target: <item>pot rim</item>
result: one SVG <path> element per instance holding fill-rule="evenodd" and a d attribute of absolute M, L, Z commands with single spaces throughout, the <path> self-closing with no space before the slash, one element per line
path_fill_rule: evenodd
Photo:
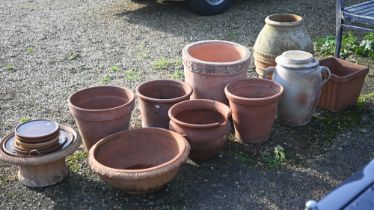
<path fill-rule="evenodd" d="M 230 101 L 234 100 L 238 101 L 249 102 L 264 102 L 271 101 L 278 98 L 279 97 L 283 94 L 284 90 L 283 86 L 280 84 L 274 81 L 266 79 L 256 78 L 247 78 L 245 79 L 237 80 L 229 83 L 226 85 L 224 90 L 226 95 L 229 100 Z M 235 94 L 229 91 L 229 88 L 233 85 L 238 82 L 243 82 L 245 81 L 249 81 L 247 82 L 255 81 L 266 82 L 271 83 L 279 87 L 280 90 L 277 93 L 270 96 L 258 98 L 242 97 Z"/>
<path fill-rule="evenodd" d="M 221 102 L 213 100 L 203 99 L 192 99 L 194 100 L 189 100 L 180 102 L 174 105 L 169 109 L 168 114 L 169 117 L 171 121 L 172 121 L 178 125 L 189 128 L 210 128 L 214 127 L 221 126 L 227 123 L 228 120 L 231 115 L 231 109 L 225 104 Z M 216 109 L 209 109 L 218 113 L 225 118 L 223 122 L 219 123 L 218 122 L 206 124 L 196 124 L 188 123 L 181 121 L 176 118 L 172 112 L 177 108 L 175 107 L 185 106 L 189 104 L 199 103 L 197 102 L 203 103 L 208 106 L 212 108 L 216 108 L 218 106 L 226 110 L 227 110 L 227 114 L 221 112 Z M 182 111 L 192 110 L 196 108 L 192 108 L 190 109 L 186 109 Z"/>
<path fill-rule="evenodd" d="M 182 52 L 182 56 L 187 56 L 189 60 L 190 60 L 197 63 L 212 65 L 233 65 L 245 62 L 250 58 L 250 52 L 248 48 L 241 44 L 229 41 L 223 40 L 201 40 L 203 41 L 194 42 L 187 45 L 183 48 Z M 203 44 L 209 44 L 212 43 L 219 43 L 229 45 L 231 45 L 237 48 L 239 48 L 244 52 L 244 56 L 239 59 L 239 60 L 227 62 L 214 62 L 201 60 L 194 57 L 190 55 L 189 50 L 191 47 Z"/>
<path fill-rule="evenodd" d="M 175 80 L 163 79 L 161 80 L 154 80 L 146 82 L 143 83 L 136 87 L 136 96 L 144 100 L 160 103 L 172 103 L 180 101 L 187 99 L 192 95 L 193 91 L 193 89 L 187 84 L 183 82 Z M 152 83 L 161 83 L 159 84 L 168 83 L 173 83 L 181 85 L 184 88 L 180 88 L 183 89 L 186 93 L 183 95 L 178 97 L 166 99 L 161 99 L 149 97 L 141 93 L 141 91 L 139 91 L 140 88 L 146 85 L 150 85 Z"/>
<path fill-rule="evenodd" d="M 93 86 L 95 87 L 90 87 L 81 89 L 75 92 L 69 96 L 68 101 L 68 105 L 73 108 L 80 111 L 92 112 L 96 112 L 109 111 L 117 109 L 128 106 L 129 105 L 134 102 L 135 98 L 135 94 L 129 89 L 125 87 L 115 86 Z M 117 106 L 105 109 L 88 109 L 82 108 L 77 106 L 71 102 L 72 97 L 73 97 L 85 91 L 87 91 L 95 89 L 100 89 L 102 88 L 110 88 L 124 90 L 128 96 L 129 97 L 129 101 L 126 103 L 119 106 Z"/>
<path fill-rule="evenodd" d="M 270 15 L 265 18 L 265 23 L 272 26 L 281 27 L 293 27 L 301 25 L 303 21 L 303 18 L 300 16 L 295 14 L 287 13 L 283 13 L 279 14 L 274 14 Z M 273 20 L 273 19 L 277 17 L 289 17 L 297 19 L 295 20 L 297 21 L 288 22 L 284 22 Z"/>
<path fill-rule="evenodd" d="M 89 153 L 88 161 L 91 169 L 102 176 L 107 176 L 113 178 L 122 178 L 134 180 L 141 179 L 147 177 L 162 175 L 163 174 L 182 165 L 187 159 L 190 151 L 190 146 L 186 139 L 181 135 L 175 132 L 160 128 L 154 128 L 139 128 L 130 130 L 126 130 L 115 133 L 105 137 L 97 142 L 90 148 Z M 142 133 L 147 132 L 166 133 L 170 133 L 174 137 L 173 139 L 177 144 L 179 148 L 182 147 L 182 149 L 171 159 L 163 163 L 149 168 L 141 169 L 120 169 L 112 168 L 101 163 L 95 158 L 95 154 L 98 148 L 102 145 L 110 141 L 130 132 L 137 132 Z"/>

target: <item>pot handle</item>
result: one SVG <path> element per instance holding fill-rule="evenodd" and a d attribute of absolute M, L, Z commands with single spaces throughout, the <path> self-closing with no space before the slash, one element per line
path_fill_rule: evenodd
<path fill-rule="evenodd" d="M 266 67 L 268 68 L 264 69 L 263 74 L 261 77 L 263 79 L 265 79 L 272 78 L 267 76 L 271 73 L 274 73 L 276 71 L 276 67 Z"/>
<path fill-rule="evenodd" d="M 329 68 L 325 66 L 319 66 L 319 68 L 318 68 L 322 75 L 322 85 L 323 85 L 329 80 L 331 76 L 331 72 Z M 323 72 L 326 72 L 327 73 L 327 77 L 323 77 Z"/>

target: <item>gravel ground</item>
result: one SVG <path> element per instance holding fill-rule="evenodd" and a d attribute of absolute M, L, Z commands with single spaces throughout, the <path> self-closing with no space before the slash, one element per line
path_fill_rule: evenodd
<path fill-rule="evenodd" d="M 181 48 L 191 42 L 206 39 L 223 39 L 235 41 L 251 48 L 266 16 L 273 13 L 290 12 L 305 16 L 305 27 L 313 37 L 333 34 L 335 29 L 335 0 L 295 0 L 238 0 L 227 13 L 210 17 L 201 17 L 190 12 L 184 2 L 167 2 L 160 4 L 153 1 L 99 0 L 0 0 L 0 117 L 0 137 L 10 132 L 21 118 L 47 118 L 75 127 L 74 121 L 68 111 L 66 100 L 71 93 L 82 88 L 106 84 L 124 86 L 134 89 L 140 82 L 163 78 L 175 78 L 175 71 L 180 71 Z M 274 169 L 248 164 L 248 160 L 239 155 L 253 148 L 231 141 L 222 153 L 210 161 L 186 164 L 174 181 L 158 192 L 142 196 L 129 196 L 107 185 L 89 170 L 85 159 L 78 159 L 78 168 L 70 164 L 72 171 L 65 181 L 55 186 L 39 189 L 27 188 L 17 182 L 15 167 L 0 161 L 0 209 L 98 209 L 109 208 L 142 209 L 302 209 L 305 201 L 312 198 L 319 199 L 371 159 L 374 154 L 374 102 L 369 100 L 357 114 L 359 120 L 345 127 L 345 118 L 319 111 L 320 116 L 330 116 L 331 120 L 320 120 L 317 115 L 309 126 L 298 129 L 287 128 L 276 123 L 273 136 L 264 146 L 270 148 L 277 144 L 283 145 L 289 155 L 289 161 Z M 373 92 L 374 88 L 373 79 L 374 74 L 371 68 L 363 93 Z M 131 127 L 140 127 L 139 113 L 136 108 L 133 114 Z M 330 126 L 342 119 L 343 129 L 329 130 Z M 359 60 L 367 65 L 373 67 L 373 61 Z M 156 65 L 161 60 L 169 64 L 160 67 Z M 253 64 L 248 75 L 255 76 Z M 332 142 L 327 146 L 320 146 L 323 141 Z M 349 116 L 350 111 L 340 116 Z"/>

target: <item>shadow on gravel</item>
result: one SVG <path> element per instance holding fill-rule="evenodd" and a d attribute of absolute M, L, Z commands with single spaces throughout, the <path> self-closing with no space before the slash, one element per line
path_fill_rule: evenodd
<path fill-rule="evenodd" d="M 325 1 L 319 1 L 319 5 L 313 2 L 303 2 L 288 0 L 267 0 L 263 1 L 259 0 L 237 0 L 228 11 L 222 14 L 211 16 L 200 16 L 189 10 L 186 2 L 177 2 L 169 1 L 162 3 L 157 3 L 152 0 L 140 2 L 145 5 L 139 9 L 131 10 L 123 9 L 124 11 L 117 13 L 116 16 L 123 17 L 125 21 L 135 24 L 141 25 L 156 30 L 182 37 L 190 41 L 194 41 L 204 39 L 222 39 L 234 41 L 241 41 L 240 36 L 244 37 L 243 40 L 253 45 L 257 35 L 263 26 L 265 17 L 274 13 L 295 13 L 304 16 L 306 21 L 305 26 L 312 35 L 318 34 L 319 35 L 326 34 L 326 28 L 331 28 L 330 33 L 334 32 L 334 28 L 327 27 L 329 24 L 334 23 L 334 15 L 327 16 L 326 11 L 334 11 L 334 5 Z"/>
<path fill-rule="evenodd" d="M 275 170 L 265 171 L 251 168 L 251 166 L 241 163 L 237 156 L 225 152 L 213 159 L 200 164 L 191 162 L 185 164 L 175 179 L 164 188 L 152 194 L 135 196 L 125 194 L 101 181 L 98 176 L 90 174 L 82 175 L 73 173 L 63 182 L 54 186 L 40 189 L 30 189 L 35 192 L 43 195 L 51 200 L 54 209 L 184 209 L 260 209 L 287 208 L 286 204 L 292 203 L 292 207 L 302 208 L 303 203 L 296 203 L 301 198 L 308 199 L 321 189 L 331 188 L 331 180 L 320 178 L 319 172 L 315 174 L 284 167 Z M 299 190 L 292 193 L 286 188 L 298 186 Z M 44 202 L 38 207 L 43 207 Z M 312 185 L 304 185 L 308 182 Z"/>

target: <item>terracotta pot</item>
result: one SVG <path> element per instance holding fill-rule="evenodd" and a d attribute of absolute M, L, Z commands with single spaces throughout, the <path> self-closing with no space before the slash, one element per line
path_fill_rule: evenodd
<path fill-rule="evenodd" d="M 193 100 L 181 102 L 171 107 L 169 111 L 170 123 L 170 129 L 179 133 L 186 137 L 191 146 L 190 158 L 196 160 L 205 160 L 211 158 L 223 148 L 231 129 L 229 118 L 231 114 L 229 107 L 224 104 L 217 101 L 199 99 L 201 100 Z"/>
<path fill-rule="evenodd" d="M 269 73 L 273 73 L 272 79 L 280 84 L 284 87 L 284 93 L 279 103 L 278 110 L 278 119 L 280 123 L 290 126 L 302 126 L 308 124 L 311 120 L 317 106 L 322 86 L 329 80 L 331 74 L 328 68 L 324 66 L 320 66 L 318 60 L 315 59 L 312 54 L 304 51 L 294 50 L 286 51 L 276 58 L 277 66 L 275 67 L 269 67 L 264 70 L 264 77 Z"/>
<path fill-rule="evenodd" d="M 343 111 L 355 105 L 360 94 L 365 78 L 369 71 L 368 67 L 356 64 L 334 57 L 324 59 L 320 60 L 320 65 L 325 66 L 329 68 L 331 72 L 331 77 L 329 81 L 324 86 L 321 91 L 321 95 L 319 101 L 318 106 L 329 110 L 333 112 L 338 112 Z"/>
<path fill-rule="evenodd" d="M 139 99 L 139 104 L 142 120 L 142 127 L 159 127 L 167 129 L 169 128 L 169 122 L 168 111 L 170 107 L 179 102 L 186 100 L 188 100 L 192 93 L 192 88 L 188 85 L 182 82 L 173 80 L 157 80 L 148 82 L 142 84 L 136 88 L 136 93 Z"/>
<path fill-rule="evenodd" d="M 88 161 L 91 168 L 94 172 L 99 174 L 102 179 L 109 184 L 129 194 L 140 194 L 149 193 L 157 190 L 172 180 L 177 173 L 181 165 L 187 160 L 190 148 L 189 144 L 184 137 L 174 132 L 159 128 L 142 128 L 119 132 L 106 137 L 98 142 L 90 149 Z"/>
<path fill-rule="evenodd" d="M 227 83 L 240 79 L 246 78 L 250 60 L 250 54 L 248 48 L 233 42 L 214 40 L 207 41 L 201 41 L 190 44 L 185 47 L 182 52 L 185 79 L 186 83 L 192 87 L 194 91 L 190 99 L 210 99 L 219 101 L 228 104 L 228 102 L 224 94 L 224 88 Z"/>
<path fill-rule="evenodd" d="M 253 50 L 254 50 L 254 54 L 256 70 L 260 77 L 264 76 L 263 75 L 263 70 L 270 66 L 276 66 L 275 58 L 279 55 L 286 51 L 291 50 L 301 50 L 313 53 L 314 49 L 313 43 L 310 37 L 306 31 L 302 27 L 302 17 L 297 15 L 291 14 L 274 14 L 266 17 L 265 22 L 266 24 L 260 32 L 256 40 Z"/>
<path fill-rule="evenodd" d="M 268 80 L 253 78 L 230 82 L 225 88 L 225 93 L 230 102 L 235 130 L 236 138 L 245 143 L 259 143 L 265 141 L 270 138 L 272 127 L 276 116 L 278 103 L 283 93 L 283 87 L 278 83 Z"/>
<path fill-rule="evenodd" d="M 132 91 L 126 88 L 111 86 L 101 86 L 97 87 L 94 87 L 81 90 L 71 95 L 68 100 L 70 112 L 74 116 L 75 120 L 83 139 L 84 144 L 87 150 L 89 150 L 93 144 L 104 137 L 117 132 L 128 129 L 132 110 L 134 109 L 134 95 Z"/>
<path fill-rule="evenodd" d="M 15 140 L 16 136 L 14 132 L 7 135 L 0 141 L 0 160 L 13 164 L 18 166 L 19 169 L 18 174 L 18 179 L 23 185 L 31 187 L 46 187 L 61 182 L 68 174 L 68 169 L 65 162 L 65 158 L 78 149 L 81 144 L 81 141 L 79 136 L 73 129 L 66 126 L 60 125 L 60 139 L 64 139 L 66 143 L 58 150 L 51 153 L 37 156 L 28 155 L 24 155 L 16 152 L 11 145 L 12 145 Z"/>

